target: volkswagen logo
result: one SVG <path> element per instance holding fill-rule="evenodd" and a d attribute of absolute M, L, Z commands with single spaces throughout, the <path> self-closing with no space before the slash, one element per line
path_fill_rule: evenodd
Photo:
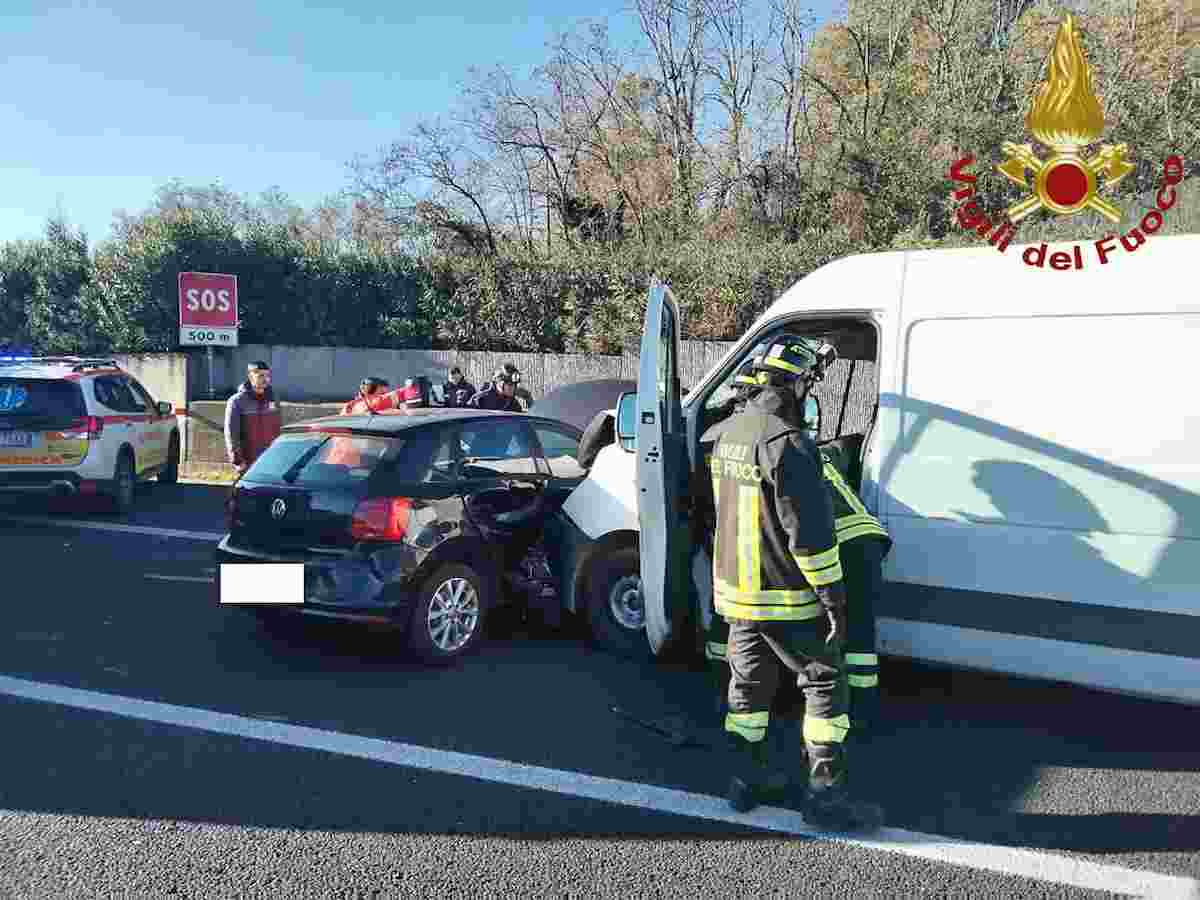
<path fill-rule="evenodd" d="M 286 513 L 287 509 L 286 503 L 282 498 L 278 498 L 273 501 L 270 508 L 271 516 L 276 520 L 282 519 Z"/>

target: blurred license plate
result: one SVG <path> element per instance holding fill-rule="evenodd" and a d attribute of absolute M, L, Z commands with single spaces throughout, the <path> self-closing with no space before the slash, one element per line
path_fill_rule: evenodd
<path fill-rule="evenodd" d="M 24 431 L 0 431 L 0 448 L 31 448 L 33 443 L 33 433 Z"/>
<path fill-rule="evenodd" d="M 224 563 L 219 566 L 220 604 L 245 604 L 249 605 L 268 604 L 304 604 L 304 566 L 300 563 L 284 563 L 228 564 Z"/>

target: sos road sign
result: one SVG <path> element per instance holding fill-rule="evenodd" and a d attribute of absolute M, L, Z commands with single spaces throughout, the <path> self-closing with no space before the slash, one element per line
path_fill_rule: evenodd
<path fill-rule="evenodd" d="M 185 345 L 238 346 L 238 304 L 236 276 L 210 273 L 184 272 L 179 274 L 180 344 Z"/>

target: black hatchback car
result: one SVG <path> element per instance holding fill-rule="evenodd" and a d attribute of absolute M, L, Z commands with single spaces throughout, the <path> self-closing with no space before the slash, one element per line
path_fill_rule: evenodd
<path fill-rule="evenodd" d="M 227 502 L 228 534 L 217 544 L 218 585 L 235 579 L 222 567 L 235 564 L 303 563 L 303 596 L 224 599 L 263 618 L 303 615 L 395 626 L 406 630 L 408 647 L 428 663 L 450 662 L 478 643 L 488 611 L 522 593 L 557 607 L 557 587 L 541 542 L 543 526 L 586 474 L 575 460 L 581 432 L 571 424 L 530 414 L 430 407 L 397 414 L 328 417 L 287 427 L 237 483 Z M 282 591 L 282 580 L 267 591 Z"/>

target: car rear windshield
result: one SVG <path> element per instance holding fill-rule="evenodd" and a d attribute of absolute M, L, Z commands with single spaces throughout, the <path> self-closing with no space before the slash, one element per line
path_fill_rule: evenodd
<path fill-rule="evenodd" d="M 413 435 L 385 436 L 328 433 L 319 431 L 282 433 L 246 472 L 246 479 L 262 481 L 283 481 L 300 485 L 322 485 L 353 484 L 368 479 L 377 471 L 384 470 L 395 480 L 410 482 L 431 481 L 431 467 L 435 462 L 436 443 L 427 436 L 428 429 L 419 429 Z"/>
<path fill-rule="evenodd" d="M 73 419 L 86 417 L 87 413 L 81 390 L 76 383 L 65 381 L 11 378 L 0 378 L 0 418 L 68 418 Z"/>

